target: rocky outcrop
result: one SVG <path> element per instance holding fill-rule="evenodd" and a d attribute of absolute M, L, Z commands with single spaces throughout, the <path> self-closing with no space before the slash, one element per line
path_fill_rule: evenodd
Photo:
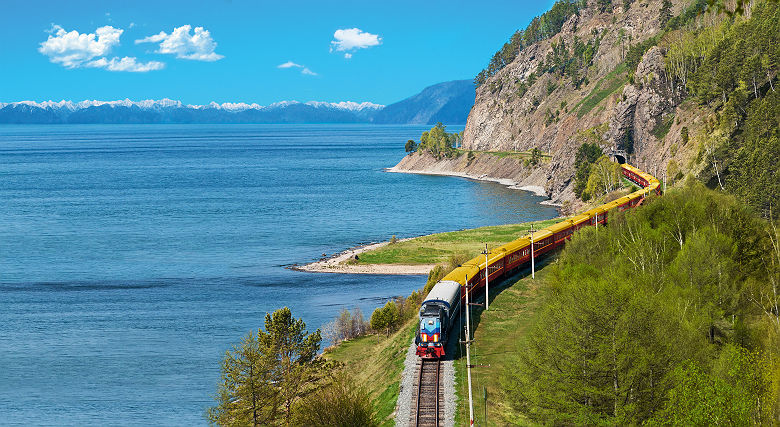
<path fill-rule="evenodd" d="M 514 173 L 505 172 L 506 163 L 493 160 L 485 164 L 481 162 L 466 165 L 462 160 L 441 160 L 441 168 L 474 175 L 484 175 L 499 178 L 508 177 L 524 184 L 543 187 L 552 199 L 559 202 L 573 199 L 574 156 L 587 130 L 600 129 L 598 142 L 607 153 L 615 147 L 631 148 L 633 154 L 632 163 L 665 165 L 675 142 L 671 137 L 660 143 L 657 137 L 665 128 L 678 133 L 680 124 L 676 121 L 669 126 L 679 101 L 669 89 L 664 74 L 663 52 L 658 47 L 649 50 L 637 68 L 632 85 L 629 81 L 629 73 L 616 68 L 624 59 L 629 47 L 655 35 L 661 30 L 658 18 L 662 0 L 636 0 L 624 11 L 622 2 L 613 2 L 614 10 L 600 11 L 594 0 L 590 0 L 588 6 L 566 21 L 558 35 L 524 48 L 513 61 L 480 86 L 464 132 L 463 148 L 468 150 L 491 151 L 526 151 L 536 147 L 552 156 L 552 160 L 529 172 L 519 165 Z M 575 40 L 585 43 L 597 39 L 599 43 L 591 65 L 584 70 L 588 79 L 576 89 L 571 79 L 556 72 L 536 75 L 539 67 L 552 54 L 554 45 L 574 46 Z M 419 160 L 413 156 L 403 160 L 395 169 L 412 169 Z M 680 0 L 674 0 L 673 14 L 679 13 L 684 3 Z M 440 167 L 432 163 L 427 169 Z"/>
<path fill-rule="evenodd" d="M 632 154 L 644 154 L 655 149 L 659 145 L 658 134 L 665 126 L 670 127 L 668 121 L 673 119 L 675 108 L 680 102 L 679 97 L 671 87 L 665 73 L 663 51 L 658 47 L 653 47 L 644 56 L 642 60 L 638 65 L 634 78 L 634 84 L 627 85 L 622 92 L 622 101 L 616 105 L 613 115 L 610 121 L 610 129 L 607 137 L 613 145 Z"/>
<path fill-rule="evenodd" d="M 531 191 L 540 195 L 550 194 L 553 190 L 545 188 L 545 183 L 550 181 L 547 173 L 547 169 L 542 163 L 538 166 L 526 165 L 524 160 L 511 157 L 504 157 L 489 153 L 481 152 L 474 152 L 473 157 L 463 153 L 458 157 L 438 159 L 426 152 L 419 152 L 405 157 L 394 167 L 387 170 L 391 172 L 399 172 L 435 175 L 458 176 L 471 179 L 490 181 L 501 183 L 513 188 Z"/>

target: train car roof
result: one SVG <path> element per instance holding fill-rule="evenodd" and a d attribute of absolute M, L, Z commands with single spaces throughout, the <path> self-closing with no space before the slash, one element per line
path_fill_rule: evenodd
<path fill-rule="evenodd" d="M 551 236 L 554 234 L 547 229 L 543 229 L 533 233 L 532 237 L 535 242 Z"/>
<path fill-rule="evenodd" d="M 591 216 L 586 214 L 581 214 L 576 216 L 575 216 L 570 219 L 570 220 L 574 226 L 585 221 L 590 220 Z"/>
<path fill-rule="evenodd" d="M 443 280 L 434 285 L 434 286 L 426 297 L 422 304 L 423 305 L 428 302 L 442 302 L 446 303 L 448 309 L 452 307 L 455 303 L 460 294 L 460 288 L 461 284 L 455 281 Z"/>
<path fill-rule="evenodd" d="M 449 281 L 454 281 L 461 284 L 461 285 L 465 285 L 466 281 L 465 280 L 467 275 L 470 278 L 476 276 L 479 272 L 479 267 L 475 265 L 470 265 L 467 263 L 455 269 L 444 277 L 442 281 L 448 280 Z"/>
<path fill-rule="evenodd" d="M 506 251 L 506 253 L 512 253 L 530 245 L 530 240 L 526 237 L 521 237 L 503 245 L 496 249 L 501 249 Z"/>
<path fill-rule="evenodd" d="M 589 209 L 582 214 L 592 217 L 596 214 L 600 214 L 604 212 L 603 205 Z"/>
<path fill-rule="evenodd" d="M 569 228 L 572 226 L 572 222 L 570 220 L 566 219 L 567 220 L 561 220 L 563 221 L 550 225 L 544 229 L 548 230 L 553 233 L 556 233 Z"/>

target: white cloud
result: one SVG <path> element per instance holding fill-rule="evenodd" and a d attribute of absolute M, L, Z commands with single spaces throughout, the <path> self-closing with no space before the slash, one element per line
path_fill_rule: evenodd
<path fill-rule="evenodd" d="M 135 27 L 137 25 L 133 22 L 130 22 L 129 27 L 128 25 L 128 29 L 131 29 Z"/>
<path fill-rule="evenodd" d="M 277 66 L 277 68 L 281 68 L 282 69 L 295 67 L 298 68 L 302 68 L 303 66 L 299 64 L 295 63 L 291 61 L 287 61 L 289 62 L 286 62 Z"/>
<path fill-rule="evenodd" d="M 194 35 L 190 32 L 192 29 L 191 25 L 184 25 L 174 29 L 170 35 L 162 31 L 158 34 L 149 36 L 135 41 L 136 44 L 145 43 L 160 43 L 157 53 L 176 55 L 177 58 L 212 62 L 225 57 L 214 52 L 217 44 L 210 35 L 210 32 L 202 27 L 194 27 Z"/>
<path fill-rule="evenodd" d="M 108 26 L 97 28 L 94 33 L 84 34 L 73 31 L 68 32 L 60 26 L 53 24 L 46 41 L 40 43 L 39 52 L 49 57 L 51 62 L 60 64 L 70 69 L 83 67 L 92 68 L 101 68 L 111 71 L 140 72 L 147 72 L 164 68 L 165 64 L 158 61 L 140 62 L 134 57 L 128 57 L 107 59 L 106 55 L 111 52 L 112 48 L 119 45 L 120 37 L 124 30 Z"/>
<path fill-rule="evenodd" d="M 69 32 L 60 26 L 53 25 L 47 40 L 41 43 L 38 51 L 49 57 L 51 62 L 60 64 L 68 68 L 78 68 L 94 58 L 106 55 L 113 47 L 118 45 L 123 30 L 109 26 L 104 26 L 96 29 L 95 33 L 83 34 L 74 30 Z"/>
<path fill-rule="evenodd" d="M 331 45 L 330 51 L 341 51 L 346 52 L 344 56 L 348 59 L 352 57 L 352 51 L 379 45 L 382 43 L 382 38 L 377 35 L 362 31 L 358 28 L 352 28 L 350 29 L 339 29 L 335 31 Z"/>
<path fill-rule="evenodd" d="M 145 72 L 162 69 L 166 65 L 163 63 L 158 61 L 140 62 L 139 63 L 135 57 L 125 57 L 121 58 L 115 57 L 110 60 L 103 58 L 89 62 L 85 66 L 97 68 L 104 68 L 110 71 L 141 72 Z"/>
<path fill-rule="evenodd" d="M 288 61 L 286 62 L 281 64 L 276 67 L 281 69 L 296 68 L 300 68 L 301 70 L 301 74 L 306 75 L 316 76 L 319 75 L 315 72 L 304 66 L 305 65 L 298 64 L 292 61 Z"/>

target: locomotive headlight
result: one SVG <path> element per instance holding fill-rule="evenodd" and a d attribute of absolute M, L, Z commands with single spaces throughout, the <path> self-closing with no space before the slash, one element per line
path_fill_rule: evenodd
<path fill-rule="evenodd" d="M 422 335 L 422 340 L 423 342 L 427 342 L 428 341 L 428 337 L 427 334 L 424 333 L 420 335 Z"/>
<path fill-rule="evenodd" d="M 433 342 L 438 342 L 439 336 L 439 334 L 434 334 L 433 337 Z"/>

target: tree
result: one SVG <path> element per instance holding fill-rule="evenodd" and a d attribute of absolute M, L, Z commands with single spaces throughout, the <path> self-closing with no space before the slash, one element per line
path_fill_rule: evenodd
<path fill-rule="evenodd" d="M 341 370 L 336 372 L 327 384 L 308 397 L 301 405 L 296 413 L 295 424 L 305 426 L 323 426 L 342 427 L 363 426 L 370 427 L 379 425 L 375 416 L 373 403 L 367 390 L 360 386 L 355 385 L 354 379 L 345 371 Z"/>
<path fill-rule="evenodd" d="M 539 163 L 542 157 L 542 153 L 540 149 L 536 147 L 534 147 L 531 151 L 530 163 L 535 166 Z"/>
<path fill-rule="evenodd" d="M 217 425 L 250 425 L 257 426 L 270 424 L 277 418 L 277 411 L 278 389 L 274 387 L 272 378 L 273 364 L 271 359 L 261 351 L 258 336 L 251 332 L 243 338 L 240 344 L 234 345 L 232 351 L 227 351 L 222 363 L 222 375 L 216 398 L 218 405 L 207 410 L 206 416 L 210 423 Z"/>
<path fill-rule="evenodd" d="M 417 147 L 417 145 L 415 141 L 411 139 L 410 139 L 406 142 L 405 147 L 405 151 L 410 154 L 411 154 L 416 151 Z"/>
<path fill-rule="evenodd" d="M 251 332 L 240 344 L 226 354 L 222 367 L 222 379 L 216 396 L 217 406 L 208 409 L 207 417 L 211 423 L 221 425 L 269 425 L 281 421 L 290 426 L 294 404 L 316 388 L 317 382 L 328 368 L 323 359 L 316 357 L 320 347 L 321 338 L 319 330 L 309 334 L 302 319 L 293 319 L 290 309 L 285 307 L 265 316 L 265 331 L 259 330 L 256 336 Z"/>
<path fill-rule="evenodd" d="M 651 420 L 650 425 L 714 425 L 747 426 L 751 425 L 751 410 L 753 405 L 749 396 L 729 384 L 702 371 L 696 364 L 688 363 L 676 369 L 672 377 L 675 387 L 668 392 L 668 400 L 665 407 Z"/>
<path fill-rule="evenodd" d="M 579 197 L 583 197 L 583 193 L 587 184 L 592 164 L 596 162 L 603 154 L 602 150 L 597 143 L 583 143 L 578 149 L 575 155 L 575 182 L 574 193 Z"/>
<path fill-rule="evenodd" d="M 607 156 L 602 155 L 596 163 L 592 167 L 587 182 L 586 186 L 583 192 L 583 197 L 596 197 L 600 195 L 608 193 L 617 189 L 621 178 L 620 166 L 616 162 L 612 162 Z"/>
<path fill-rule="evenodd" d="M 659 12 L 659 22 L 662 28 L 666 26 L 666 25 L 672 17 L 672 13 L 671 11 L 672 5 L 671 0 L 663 0 L 661 8 Z"/>
<path fill-rule="evenodd" d="M 265 316 L 265 332 L 259 331 L 258 336 L 261 346 L 261 350 L 275 362 L 275 368 L 272 372 L 279 394 L 286 424 L 290 426 L 293 405 L 301 398 L 312 391 L 323 370 L 324 360 L 316 357 L 320 347 L 321 338 L 320 329 L 309 335 L 306 331 L 306 326 L 302 319 L 293 319 L 290 309 L 285 307 Z"/>
<path fill-rule="evenodd" d="M 391 330 L 395 325 L 400 317 L 399 308 L 395 301 L 388 301 L 384 306 L 374 310 L 370 319 L 370 325 L 373 330 L 377 331 L 385 331 L 386 335 L 389 336 Z"/>

